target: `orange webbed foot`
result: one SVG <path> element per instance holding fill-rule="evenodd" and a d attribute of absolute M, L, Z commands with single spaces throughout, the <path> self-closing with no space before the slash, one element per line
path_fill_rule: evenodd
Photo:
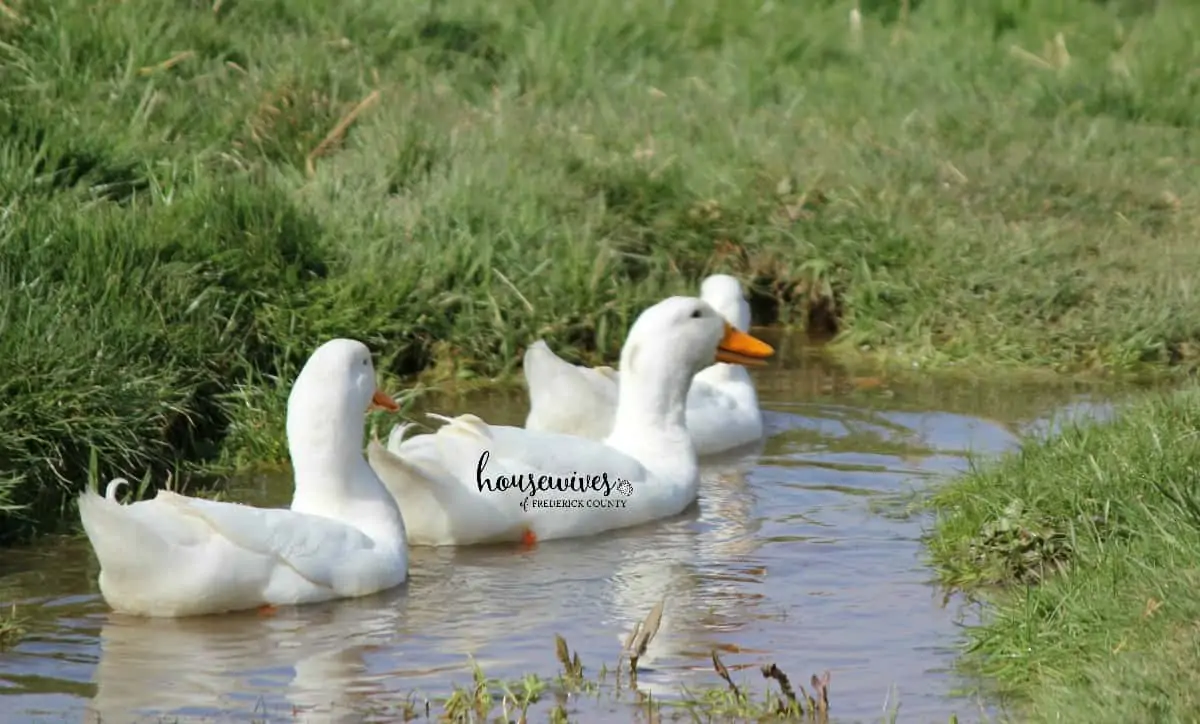
<path fill-rule="evenodd" d="M 532 529 L 526 528 L 522 535 L 521 543 L 524 548 L 531 548 L 536 546 L 538 542 L 538 538 Z"/>

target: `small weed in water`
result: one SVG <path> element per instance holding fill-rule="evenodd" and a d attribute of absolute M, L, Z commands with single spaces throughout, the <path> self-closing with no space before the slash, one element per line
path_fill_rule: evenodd
<path fill-rule="evenodd" d="M 18 614 L 15 604 L 7 613 L 0 613 L 0 651 L 10 648 L 18 643 L 25 634 L 25 629 L 22 620 Z"/>

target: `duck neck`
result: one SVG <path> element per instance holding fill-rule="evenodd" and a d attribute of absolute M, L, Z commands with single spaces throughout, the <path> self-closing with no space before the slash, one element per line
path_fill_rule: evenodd
<path fill-rule="evenodd" d="M 377 477 L 363 456 L 364 438 L 362 425 L 351 425 L 345 417 L 324 409 L 322 416 L 289 415 L 287 431 L 295 488 L 291 506 L 292 510 L 338 520 L 353 525 L 378 541 L 405 537 L 399 510 L 395 501 Z"/>
<path fill-rule="evenodd" d="M 623 354 L 621 376 L 613 430 L 607 443 L 633 456 L 645 464 L 652 464 L 655 460 L 680 457 L 694 460 L 695 454 L 686 425 L 686 399 L 691 380 L 687 370 L 672 370 L 658 359 L 644 356 L 634 363 Z"/>

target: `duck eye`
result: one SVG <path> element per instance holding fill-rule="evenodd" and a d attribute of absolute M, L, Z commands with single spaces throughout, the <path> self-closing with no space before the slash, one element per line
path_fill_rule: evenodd
<path fill-rule="evenodd" d="M 364 367 L 369 365 L 370 360 L 366 358 L 362 359 L 362 364 Z"/>
<path fill-rule="evenodd" d="M 694 319 L 698 319 L 702 317 L 702 311 L 699 309 L 695 309 L 690 316 Z"/>

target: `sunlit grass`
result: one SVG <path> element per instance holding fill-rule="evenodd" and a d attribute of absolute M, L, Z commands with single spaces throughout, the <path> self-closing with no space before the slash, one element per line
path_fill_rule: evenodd
<path fill-rule="evenodd" d="M 923 0 L 900 14 L 895 3 L 863 2 L 861 27 L 851 32 L 848 3 L 653 2 L 492 4 L 469 0 L 395 4 L 384 0 L 136 3 L 20 0 L 0 19 L 0 284 L 7 290 L 0 318 L 0 544 L 75 521 L 71 497 L 83 485 L 89 453 L 98 450 L 101 478 L 155 476 L 205 463 L 273 462 L 283 456 L 280 419 L 288 385 L 309 351 L 335 334 L 363 339 L 376 351 L 391 388 L 418 372 L 455 385 L 513 373 L 526 343 L 541 336 L 571 359 L 612 362 L 634 315 L 666 294 L 690 292 L 709 271 L 735 272 L 751 286 L 756 322 L 797 324 L 838 340 L 840 349 L 935 367 L 958 365 L 1108 372 L 1193 365 L 1200 312 L 1191 295 L 1200 253 L 1194 60 L 1198 10 L 1187 4 L 1063 2 L 1043 6 Z"/>
<path fill-rule="evenodd" d="M 994 679 L 1019 707 L 1021 721 L 1195 721 L 1200 715 L 1200 500 L 1197 490 L 1197 461 L 1200 455 L 1200 393 L 1193 389 L 1171 396 L 1155 396 L 1127 409 L 1114 422 L 1067 427 L 1061 436 L 1028 443 L 1021 453 L 947 484 L 931 500 L 939 516 L 928 540 L 932 561 L 944 583 L 982 596 L 990 605 L 985 624 L 967 629 L 970 644 L 965 665 Z"/>

